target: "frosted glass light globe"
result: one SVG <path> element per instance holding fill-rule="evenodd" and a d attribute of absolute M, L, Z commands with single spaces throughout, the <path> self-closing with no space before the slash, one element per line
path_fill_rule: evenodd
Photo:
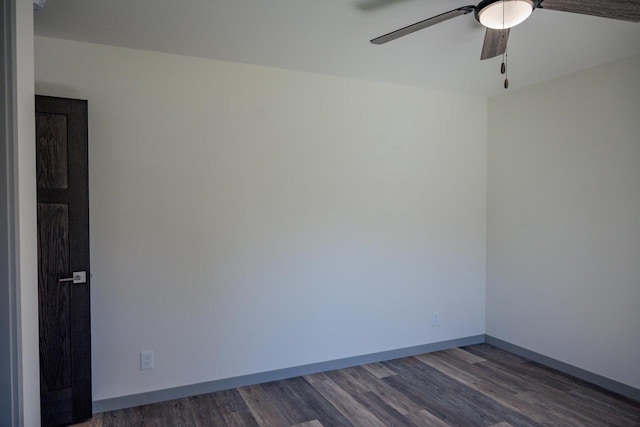
<path fill-rule="evenodd" d="M 521 23 L 529 17 L 533 10 L 533 5 L 532 1 L 526 0 L 495 0 L 493 1 L 483 1 L 478 5 L 477 18 L 480 23 L 486 27 L 494 29 L 505 29 L 513 27 Z"/>

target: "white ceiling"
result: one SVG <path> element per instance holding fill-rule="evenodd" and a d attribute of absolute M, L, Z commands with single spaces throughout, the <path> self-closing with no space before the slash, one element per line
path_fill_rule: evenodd
<path fill-rule="evenodd" d="M 303 71 L 490 96 L 503 93 L 500 58 L 479 61 L 485 30 L 475 20 L 472 14 L 461 16 L 381 46 L 369 44 L 369 39 L 423 19 L 474 2 L 468 0 L 49 0 L 44 10 L 35 14 L 35 31 L 37 35 L 268 66 Z M 512 30 L 508 50 L 511 90 L 559 77 L 569 73 L 640 53 L 640 24 L 561 12 L 537 9 L 527 21 Z"/>

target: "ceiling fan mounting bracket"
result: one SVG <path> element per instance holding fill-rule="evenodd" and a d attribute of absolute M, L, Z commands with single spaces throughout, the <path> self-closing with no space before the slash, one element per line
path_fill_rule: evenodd
<path fill-rule="evenodd" d="M 463 13 L 465 14 L 473 13 L 476 8 L 476 6 L 469 5 L 471 6 L 464 6 L 458 9 L 465 12 Z"/>

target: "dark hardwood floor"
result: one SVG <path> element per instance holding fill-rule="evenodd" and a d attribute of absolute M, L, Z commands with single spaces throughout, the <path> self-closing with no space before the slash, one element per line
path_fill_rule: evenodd
<path fill-rule="evenodd" d="M 384 362 L 229 390 L 144 406 L 99 414 L 83 426 L 295 426 L 301 427 L 356 426 L 541 426 L 640 426 L 640 402 L 628 399 L 489 345 L 482 344 Z"/>

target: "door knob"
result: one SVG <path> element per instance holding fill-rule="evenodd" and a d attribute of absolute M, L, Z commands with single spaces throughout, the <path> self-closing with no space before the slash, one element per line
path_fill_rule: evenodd
<path fill-rule="evenodd" d="M 79 271 L 77 272 L 72 272 L 73 276 L 69 278 L 65 278 L 59 279 L 59 282 L 72 282 L 76 284 L 86 283 L 86 271 Z"/>

